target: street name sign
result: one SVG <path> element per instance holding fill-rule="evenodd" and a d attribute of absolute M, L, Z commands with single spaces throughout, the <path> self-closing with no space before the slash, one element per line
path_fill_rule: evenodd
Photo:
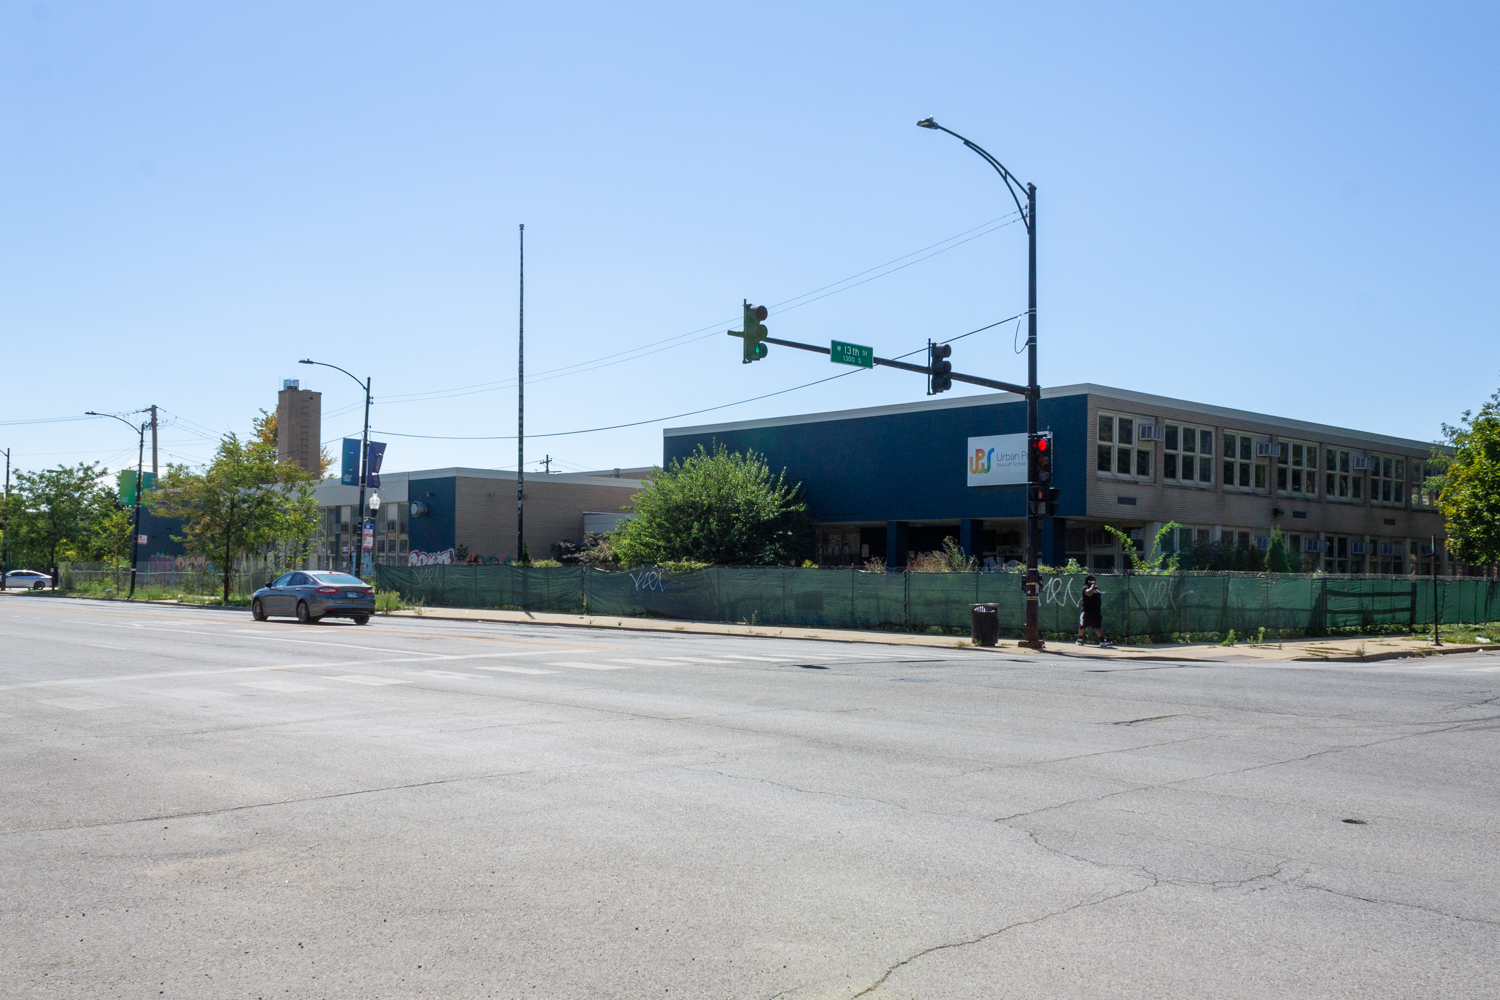
<path fill-rule="evenodd" d="M 830 358 L 831 362 L 868 368 L 874 368 L 873 348 L 866 346 L 836 341 L 831 342 Z"/>

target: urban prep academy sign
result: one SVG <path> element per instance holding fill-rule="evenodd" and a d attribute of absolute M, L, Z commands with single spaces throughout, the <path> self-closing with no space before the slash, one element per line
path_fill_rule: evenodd
<path fill-rule="evenodd" d="M 971 487 L 980 486 L 1023 485 L 1027 484 L 1027 433 L 968 438 L 968 466 L 967 485 Z"/>

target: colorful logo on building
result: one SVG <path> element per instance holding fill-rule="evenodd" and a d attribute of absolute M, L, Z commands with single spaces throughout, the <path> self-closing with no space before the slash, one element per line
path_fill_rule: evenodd
<path fill-rule="evenodd" d="M 967 486 L 1024 485 L 1027 481 L 1027 434 L 1021 433 L 968 438 L 968 450 Z"/>

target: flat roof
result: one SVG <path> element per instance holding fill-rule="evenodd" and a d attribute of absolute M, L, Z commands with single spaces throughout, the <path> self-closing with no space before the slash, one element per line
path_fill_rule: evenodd
<path fill-rule="evenodd" d="M 1401 438 L 1348 428 L 1300 420 L 1089 383 L 1041 388 L 1043 399 L 1088 395 L 1144 406 L 1185 410 L 1219 418 L 1227 422 L 1248 421 L 1273 424 L 1312 435 L 1327 435 L 1357 438 L 1392 447 L 1428 451 L 1434 442 Z M 968 396 L 934 399 L 845 410 L 663 429 L 663 438 L 813 423 L 868 418 L 934 410 L 954 409 L 1024 401 L 1024 396 L 1006 391 Z"/>

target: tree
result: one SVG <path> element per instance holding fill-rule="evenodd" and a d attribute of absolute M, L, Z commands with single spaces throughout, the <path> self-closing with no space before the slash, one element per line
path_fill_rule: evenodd
<path fill-rule="evenodd" d="M 1433 449 L 1432 464 L 1440 471 L 1434 476 L 1429 476 L 1422 488 L 1438 493 L 1437 505 L 1445 517 L 1449 552 L 1466 563 L 1487 566 L 1500 562 L 1500 390 L 1481 406 L 1477 416 L 1465 410 L 1458 425 L 1443 424 L 1444 442 Z"/>
<path fill-rule="evenodd" d="M 1269 572 L 1284 574 L 1301 571 L 1301 557 L 1291 552 L 1283 535 L 1278 527 L 1272 530 L 1266 556 L 1266 567 Z"/>
<path fill-rule="evenodd" d="M 785 471 L 773 476 L 764 458 L 754 452 L 730 454 L 722 444 L 710 452 L 701 447 L 686 460 L 675 460 L 668 469 L 656 468 L 649 484 L 631 500 L 635 516 L 610 535 L 609 545 L 627 566 L 686 561 L 733 565 L 772 565 L 794 563 L 811 551 L 811 529 L 799 487 L 785 482 Z"/>
<path fill-rule="evenodd" d="M 12 551 L 44 561 L 52 573 L 57 573 L 58 553 L 73 548 L 88 552 L 93 547 L 97 520 L 101 512 L 101 501 L 103 468 L 94 463 L 82 463 L 72 467 L 62 465 L 33 473 L 17 473 L 15 489 L 7 502 L 7 521 L 13 534 Z"/>
<path fill-rule="evenodd" d="M 191 552 L 204 556 L 221 565 L 224 601 L 228 603 L 234 559 L 286 538 L 307 539 L 316 531 L 316 504 L 312 496 L 312 477 L 297 465 L 277 463 L 275 451 L 256 441 L 245 443 L 232 433 L 222 439 L 211 463 L 200 473 L 179 465 L 171 465 L 150 495 L 149 503 L 156 514 L 182 521 L 183 536 L 173 536 Z"/>

